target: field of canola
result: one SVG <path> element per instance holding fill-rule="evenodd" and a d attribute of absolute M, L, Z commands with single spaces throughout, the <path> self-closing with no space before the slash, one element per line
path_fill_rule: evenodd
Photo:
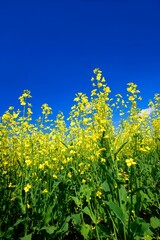
<path fill-rule="evenodd" d="M 120 94 L 116 95 L 114 101 L 109 97 L 111 91 L 99 69 L 95 69 L 91 80 L 93 88 L 89 97 L 82 93 L 77 93 L 74 100 L 75 104 L 71 109 L 67 125 L 62 112 L 57 115 L 56 120 L 51 120 L 52 109 L 46 104 L 42 104 L 42 116 L 33 123 L 32 116 L 32 106 L 30 102 L 30 91 L 25 90 L 20 97 L 20 110 L 15 110 L 12 106 L 1 116 L 0 127 L 0 239 L 5 240 L 39 240 L 62 239 L 81 240 L 85 239 L 94 240 L 145 240 L 160 239 L 160 95 L 156 94 L 145 111 L 138 108 L 138 102 L 142 99 L 135 83 L 128 83 L 126 101 Z M 113 115 L 119 113 L 120 122 L 117 128 L 113 122 Z M 151 109 L 151 115 L 147 111 Z"/>

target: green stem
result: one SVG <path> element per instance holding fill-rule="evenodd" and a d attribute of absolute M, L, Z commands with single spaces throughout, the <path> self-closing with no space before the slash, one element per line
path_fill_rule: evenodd
<path fill-rule="evenodd" d="M 115 223 L 114 222 L 114 221 L 109 211 L 108 211 L 110 219 L 111 219 L 113 227 L 114 234 L 117 240 L 118 240 L 117 235 L 118 230 Z"/>
<path fill-rule="evenodd" d="M 130 179 L 130 184 L 131 198 L 130 199 L 131 201 L 129 214 L 128 227 L 128 238 L 131 239 L 130 236 L 131 238 L 130 233 L 130 229 L 131 217 L 133 206 L 133 199 L 132 188 L 133 170 L 132 166 L 131 165 Z"/>

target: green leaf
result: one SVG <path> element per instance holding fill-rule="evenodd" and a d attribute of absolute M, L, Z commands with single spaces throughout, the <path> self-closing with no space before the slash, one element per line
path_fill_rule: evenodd
<path fill-rule="evenodd" d="M 114 154 L 116 159 L 117 154 L 123 149 L 123 148 L 128 142 L 129 141 L 125 142 L 124 142 Z"/>
<path fill-rule="evenodd" d="M 151 217 L 150 222 L 151 227 L 155 229 L 159 227 L 160 227 L 160 219 L 159 219 L 156 217 Z"/>
<path fill-rule="evenodd" d="M 32 240 L 32 234 L 32 233 L 25 236 L 20 238 L 22 240 Z"/>
<path fill-rule="evenodd" d="M 120 220 L 121 221 L 124 226 L 125 224 L 125 217 L 122 210 L 118 205 L 119 204 L 116 204 L 111 201 L 110 201 L 108 205 L 109 205 L 110 208 Z"/>
<path fill-rule="evenodd" d="M 45 226 L 47 227 L 43 227 L 42 230 L 46 230 L 47 233 L 51 235 L 52 234 L 55 232 L 56 228 L 55 226 Z"/>
<path fill-rule="evenodd" d="M 77 206 L 79 207 L 81 203 L 81 201 L 77 198 L 79 197 L 72 196 L 71 197 L 74 201 Z"/>
<path fill-rule="evenodd" d="M 48 206 L 45 216 L 44 223 L 44 225 L 46 225 L 50 222 L 51 218 L 52 211 L 54 206 L 52 205 L 53 206 Z"/>
<path fill-rule="evenodd" d="M 146 231 L 148 231 L 149 227 L 149 223 L 143 222 L 141 224 L 141 229 L 144 234 Z"/>
<path fill-rule="evenodd" d="M 3 236 L 5 238 L 10 239 L 13 233 L 14 228 L 12 227 L 10 227 L 7 229 L 8 230 L 2 233 L 1 231 L 1 236 Z"/>
<path fill-rule="evenodd" d="M 70 215 L 69 217 L 68 215 L 64 222 L 60 230 L 59 229 L 60 234 L 62 231 L 64 233 L 68 231 L 69 225 L 70 224 L 68 224 L 71 219 Z"/>
<path fill-rule="evenodd" d="M 144 219 L 138 217 L 138 219 L 137 217 L 134 223 L 135 227 L 134 228 L 134 233 L 135 231 L 136 235 L 141 236 L 147 235 L 152 236 L 153 234 L 154 233 L 150 230 L 149 226 L 150 228 L 150 224 L 144 221 Z M 131 228 L 133 229 L 133 224 Z"/>
<path fill-rule="evenodd" d="M 22 197 L 21 196 L 17 196 L 17 199 L 21 208 L 23 214 L 26 214 L 26 205 L 23 204 Z"/>
<path fill-rule="evenodd" d="M 142 234 L 144 234 L 152 236 L 153 234 L 154 233 L 150 230 L 149 225 L 150 227 L 149 223 L 144 222 L 142 223 L 141 224 L 141 230 Z"/>
<path fill-rule="evenodd" d="M 120 189 L 119 190 L 121 201 L 126 203 L 127 199 L 127 192 L 125 186 L 122 185 Z"/>
<path fill-rule="evenodd" d="M 65 222 L 62 227 L 61 230 L 61 232 L 65 233 L 66 231 L 67 233 L 69 225 L 68 222 Z"/>
<path fill-rule="evenodd" d="M 89 202 L 90 202 L 91 193 L 92 193 L 91 189 L 88 185 L 84 184 L 86 185 L 81 185 L 80 190 L 81 195 L 86 197 L 86 201 Z"/>
<path fill-rule="evenodd" d="M 160 180 L 160 172 L 159 170 L 156 174 L 155 179 L 155 180 L 159 181 L 157 180 Z"/>
<path fill-rule="evenodd" d="M 80 214 L 72 214 L 71 217 L 73 224 L 77 225 L 81 225 L 81 219 Z"/>
<path fill-rule="evenodd" d="M 153 240 L 152 236 L 146 235 L 146 237 L 145 235 L 143 239 L 148 240 Z"/>
<path fill-rule="evenodd" d="M 97 221 L 96 223 L 96 218 L 92 211 L 92 209 L 91 211 L 87 205 L 83 210 L 83 212 L 89 216 L 90 216 L 91 219 L 96 225 Z"/>
<path fill-rule="evenodd" d="M 102 189 L 106 192 L 110 192 L 110 189 L 107 181 L 104 181 L 101 185 Z"/>
<path fill-rule="evenodd" d="M 82 224 L 81 231 L 82 236 L 83 234 L 84 239 L 88 239 L 88 235 L 90 230 L 90 225 L 86 224 Z"/>
<path fill-rule="evenodd" d="M 70 166 L 70 170 L 71 168 L 76 175 L 78 173 L 76 169 L 72 166 Z"/>
<path fill-rule="evenodd" d="M 26 220 L 23 219 L 18 219 L 14 225 L 14 227 L 18 226 L 18 225 Z"/>

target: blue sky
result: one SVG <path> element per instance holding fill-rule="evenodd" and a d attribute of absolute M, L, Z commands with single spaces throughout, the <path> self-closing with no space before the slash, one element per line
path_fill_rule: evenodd
<path fill-rule="evenodd" d="M 148 100 L 153 98 L 155 92 L 160 94 L 160 0 L 154 0 L 60 0 L 56 1 L 52 0 L 38 1 L 34 0 L 8 1 L 0 1 L 0 84 L 1 88 L 0 101 L 0 115 L 12 105 L 19 109 L 18 98 L 24 89 L 30 89 L 32 96 L 33 111 L 36 118 L 41 114 L 40 106 L 44 103 L 48 103 L 53 109 L 53 119 L 60 110 L 67 116 L 73 103 L 74 98 L 76 93 L 81 92 L 89 94 L 92 88 L 90 80 L 93 75 L 93 68 L 101 68 L 113 95 L 119 93 L 125 94 L 126 84 L 129 82 L 134 82 L 139 86 L 143 100 L 140 107 L 145 108 L 147 107 Z"/>

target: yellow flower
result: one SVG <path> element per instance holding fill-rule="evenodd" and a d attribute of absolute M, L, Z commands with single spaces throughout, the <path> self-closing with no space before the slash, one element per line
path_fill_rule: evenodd
<path fill-rule="evenodd" d="M 13 105 L 12 107 L 11 105 L 9 108 L 10 111 L 14 109 Z"/>
<path fill-rule="evenodd" d="M 53 108 L 49 107 L 49 105 L 45 103 L 45 105 L 44 103 L 41 107 L 42 111 L 42 115 L 43 114 L 47 116 L 52 113 L 52 109 Z"/>
<path fill-rule="evenodd" d="M 128 92 L 134 93 L 133 89 L 134 88 L 130 87 L 128 88 L 127 89 Z"/>
<path fill-rule="evenodd" d="M 56 179 L 58 178 L 56 174 L 53 174 L 53 178 Z"/>
<path fill-rule="evenodd" d="M 98 74 L 96 73 L 100 72 L 99 68 L 96 68 L 93 70 L 94 74 Z"/>
<path fill-rule="evenodd" d="M 109 135 L 106 135 L 102 138 L 107 139 L 109 138 Z"/>
<path fill-rule="evenodd" d="M 8 161 L 4 161 L 3 164 L 4 165 L 8 165 Z"/>
<path fill-rule="evenodd" d="M 137 163 L 133 160 L 135 159 L 130 158 L 128 159 L 126 159 L 126 163 L 128 167 L 129 167 L 136 164 Z"/>
<path fill-rule="evenodd" d="M 15 186 L 16 185 L 12 185 L 11 181 L 8 186 L 10 188 L 14 188 Z"/>
<path fill-rule="evenodd" d="M 29 209 L 31 207 L 27 202 L 27 208 Z"/>
<path fill-rule="evenodd" d="M 105 158 L 101 158 L 101 162 L 106 162 L 106 159 Z"/>
<path fill-rule="evenodd" d="M 25 188 L 24 186 L 24 191 L 27 192 L 31 189 L 32 186 L 29 184 L 27 184 Z"/>
<path fill-rule="evenodd" d="M 49 190 L 45 189 L 44 188 L 43 193 L 48 193 L 48 191 Z"/>
<path fill-rule="evenodd" d="M 150 147 L 146 146 L 146 148 L 149 152 L 150 148 Z"/>
<path fill-rule="evenodd" d="M 100 81 L 102 75 L 99 71 L 96 77 L 96 80 L 99 81 Z"/>
<path fill-rule="evenodd" d="M 73 149 L 72 151 L 71 149 L 70 154 L 75 154 L 76 153 Z"/>
<path fill-rule="evenodd" d="M 134 101 L 135 97 L 131 96 L 127 99 L 130 101 Z"/>
<path fill-rule="evenodd" d="M 32 161 L 28 159 L 26 160 L 25 161 L 26 165 L 28 166 L 32 164 Z"/>
<path fill-rule="evenodd" d="M 71 172 L 70 172 L 66 175 L 70 178 L 72 177 L 72 176 Z"/>
<path fill-rule="evenodd" d="M 94 155 L 91 155 L 89 159 L 92 161 L 94 161 L 95 158 Z"/>
<path fill-rule="evenodd" d="M 93 89 L 95 90 L 92 90 L 91 95 L 92 96 L 96 95 L 97 93 L 96 94 L 97 89 Z"/>
<path fill-rule="evenodd" d="M 21 96 L 19 97 L 20 103 L 23 107 L 24 105 L 25 107 L 26 103 L 23 97 Z"/>
<path fill-rule="evenodd" d="M 104 92 L 107 94 L 109 94 L 111 91 L 109 87 L 107 86 L 104 87 Z"/>
<path fill-rule="evenodd" d="M 86 183 L 86 180 L 84 179 L 82 179 L 82 183 Z"/>
<path fill-rule="evenodd" d="M 39 169 L 40 169 L 44 170 L 45 164 L 44 163 L 39 165 Z"/>
<path fill-rule="evenodd" d="M 31 116 L 33 112 L 32 112 L 31 108 L 28 108 L 27 111 L 27 115 L 30 116 Z"/>
<path fill-rule="evenodd" d="M 98 88 L 102 87 L 104 85 L 101 83 L 99 83 L 97 84 Z"/>
<path fill-rule="evenodd" d="M 101 199 L 102 195 L 103 194 L 99 191 L 97 191 L 96 196 Z"/>
<path fill-rule="evenodd" d="M 101 82 L 106 82 L 105 78 L 103 76 Z"/>
<path fill-rule="evenodd" d="M 150 147 L 146 146 L 147 147 L 141 147 L 140 150 L 142 152 L 149 152 L 150 151 Z"/>

